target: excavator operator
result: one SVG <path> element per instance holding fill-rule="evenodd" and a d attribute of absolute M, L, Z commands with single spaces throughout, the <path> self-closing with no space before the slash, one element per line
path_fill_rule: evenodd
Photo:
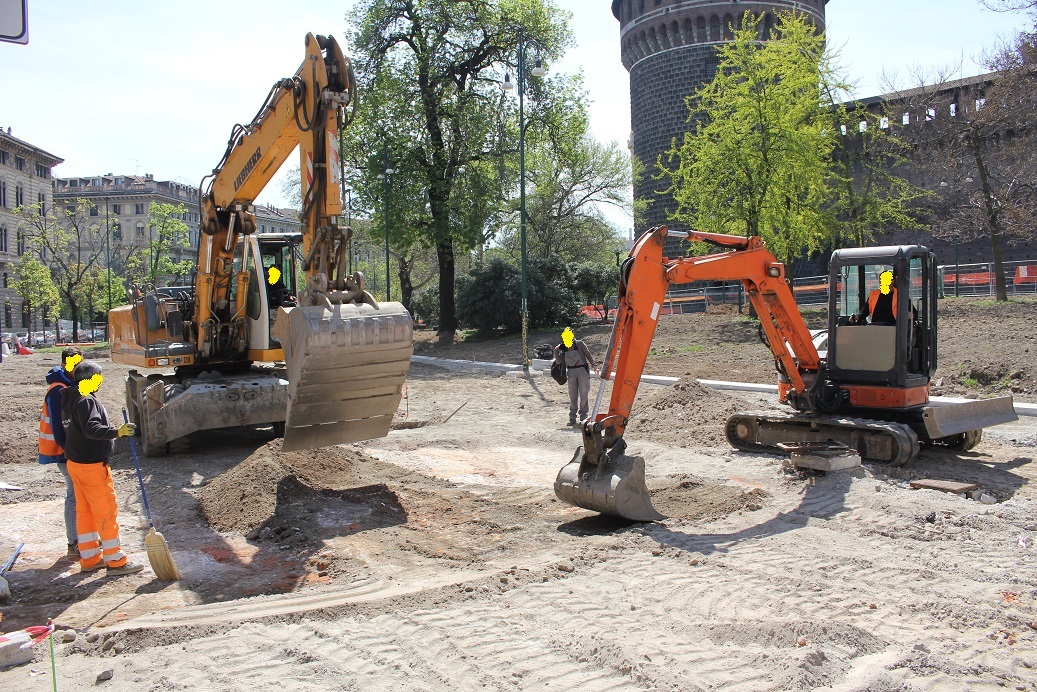
<path fill-rule="evenodd" d="M 857 324 L 896 325 L 897 300 L 896 275 L 894 271 L 886 270 L 879 275 L 879 287 L 871 291 L 868 299 L 860 313 L 854 316 L 851 322 Z M 870 322 L 867 320 L 870 315 Z"/>
<path fill-rule="evenodd" d="M 275 267 L 268 267 L 266 271 L 267 275 L 268 291 L 268 301 L 269 307 L 273 310 L 279 307 L 294 307 L 298 306 L 297 298 L 289 292 L 284 282 L 281 277 L 281 273 L 279 269 Z"/>

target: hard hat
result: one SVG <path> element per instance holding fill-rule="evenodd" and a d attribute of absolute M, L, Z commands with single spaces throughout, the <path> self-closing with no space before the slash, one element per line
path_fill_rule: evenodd
<path fill-rule="evenodd" d="M 571 327 L 566 327 L 561 334 L 562 342 L 566 348 L 571 348 L 574 342 L 575 338 L 574 332 Z"/>

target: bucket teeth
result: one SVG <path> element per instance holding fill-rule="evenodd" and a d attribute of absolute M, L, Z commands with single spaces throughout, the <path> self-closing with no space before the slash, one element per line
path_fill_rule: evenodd
<path fill-rule="evenodd" d="M 607 454 L 602 454 L 597 465 L 586 462 L 581 447 L 578 447 L 572 460 L 558 472 L 554 486 L 556 497 L 565 503 L 601 513 L 634 521 L 657 521 L 667 518 L 653 507 L 645 480 L 645 463 L 643 457 L 618 454 L 613 459 Z"/>

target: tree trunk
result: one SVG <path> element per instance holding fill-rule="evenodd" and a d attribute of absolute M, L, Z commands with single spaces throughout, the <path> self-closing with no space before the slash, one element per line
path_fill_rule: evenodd
<path fill-rule="evenodd" d="M 996 294 L 996 301 L 1001 302 L 1007 301 L 1007 287 L 1005 277 L 999 229 L 999 209 L 995 203 L 995 195 L 990 185 L 989 174 L 975 138 L 969 138 L 968 143 L 972 150 L 977 166 L 983 192 L 988 230 L 990 235 L 992 252 L 994 263 Z"/>
<path fill-rule="evenodd" d="M 413 314 L 412 306 L 413 286 L 411 279 L 411 275 L 412 263 L 402 256 L 399 259 L 399 276 L 401 291 L 401 302 L 407 310 Z"/>
<path fill-rule="evenodd" d="M 455 270 L 452 238 L 447 237 L 444 241 L 437 244 L 437 257 L 439 265 L 439 282 L 440 322 L 437 336 L 440 344 L 451 344 L 457 327 L 456 310 L 454 292 Z"/>

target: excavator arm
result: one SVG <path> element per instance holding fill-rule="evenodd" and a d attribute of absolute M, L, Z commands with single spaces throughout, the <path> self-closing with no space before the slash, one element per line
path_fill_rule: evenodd
<path fill-rule="evenodd" d="M 238 245 L 239 236 L 251 234 L 257 229 L 251 205 L 295 149 L 299 148 L 303 206 L 303 251 L 307 261 L 304 266 L 309 283 L 324 283 L 317 275 L 331 276 L 331 289 L 345 289 L 347 279 L 341 271 L 350 230 L 339 226 L 341 203 L 338 146 L 338 129 L 348 124 L 347 109 L 355 104 L 355 78 L 351 67 L 334 38 L 307 34 L 305 41 L 306 56 L 293 77 L 277 80 L 253 120 L 246 126 L 234 125 L 224 156 L 200 187 L 202 218 L 195 287 L 195 313 L 198 330 L 198 350 L 203 358 L 226 356 L 237 358 L 243 354 L 245 298 L 250 280 L 246 258 L 241 258 L 239 272 L 233 273 L 235 251 L 248 252 L 249 243 Z M 349 299 L 363 294 L 358 290 Z"/>
<path fill-rule="evenodd" d="M 554 488 L 561 499 L 572 504 L 643 521 L 660 517 L 651 506 L 644 484 L 644 460 L 626 456 L 623 438 L 656 329 L 659 315 L 670 285 L 709 280 L 741 281 L 756 311 L 779 373 L 789 382 L 789 396 L 800 409 L 812 410 L 814 397 L 810 394 L 822 363 L 785 278 L 784 266 L 768 251 L 760 237 L 742 237 L 693 231 L 679 236 L 720 246 L 727 251 L 695 257 L 665 258 L 662 253 L 667 236 L 676 235 L 662 225 L 642 234 L 622 266 L 616 319 L 601 371 L 601 382 L 591 417 L 582 423 L 584 445 L 559 475 Z M 608 412 L 598 413 L 605 382 L 610 379 L 614 381 Z"/>
<path fill-rule="evenodd" d="M 622 267 L 614 334 L 603 362 L 602 383 L 611 378 L 614 382 L 608 413 L 596 414 L 585 426 L 599 424 L 604 429 L 613 428 L 608 437 L 618 439 L 625 429 L 654 336 L 660 310 L 671 285 L 713 280 L 742 281 L 748 298 L 759 316 L 766 340 L 774 355 L 777 369 L 788 378 L 792 390 L 803 399 L 802 409 L 810 409 L 808 390 L 813 385 L 820 366 L 820 358 L 786 281 L 784 267 L 765 247 L 761 239 L 697 232 L 680 233 L 691 240 L 712 243 L 731 249 L 726 252 L 694 257 L 664 258 L 662 252 L 667 236 L 672 234 L 664 225 L 642 235 Z"/>

